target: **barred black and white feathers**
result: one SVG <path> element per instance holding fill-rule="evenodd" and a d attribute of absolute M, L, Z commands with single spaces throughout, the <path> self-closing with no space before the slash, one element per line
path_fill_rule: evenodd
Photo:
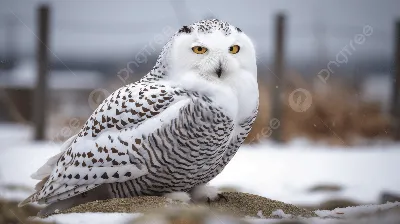
<path fill-rule="evenodd" d="M 217 20 L 206 20 L 181 28 L 164 47 L 153 69 L 139 81 L 120 88 L 110 95 L 93 113 L 77 135 L 65 142 L 60 153 L 49 159 L 32 177 L 41 181 L 36 185 L 36 192 L 19 205 L 35 202 L 50 204 L 70 198 L 100 186 L 107 187 L 110 197 L 129 197 L 141 195 L 160 195 L 173 192 L 187 192 L 199 185 L 205 184 L 221 172 L 234 155 L 250 131 L 258 111 L 258 96 L 257 73 L 254 48 L 249 38 L 239 29 L 225 22 Z M 199 46 L 207 49 L 205 53 L 199 54 L 192 49 Z M 232 54 L 232 46 L 239 46 L 240 51 Z"/>

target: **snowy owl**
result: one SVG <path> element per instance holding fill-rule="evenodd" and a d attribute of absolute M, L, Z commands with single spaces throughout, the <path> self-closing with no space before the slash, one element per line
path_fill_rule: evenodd
<path fill-rule="evenodd" d="M 218 191 L 206 184 L 220 173 L 233 157 L 247 136 L 258 113 L 259 98 L 255 49 L 251 39 L 237 27 L 216 19 L 198 21 L 179 29 L 164 46 L 155 65 L 150 72 L 138 81 L 120 88 L 114 92 L 103 101 L 88 119 L 78 134 L 72 137 L 61 146 L 61 152 L 51 158 L 30 177 L 41 181 L 35 187 L 36 192 L 20 203 L 20 206 L 33 202 L 49 205 L 43 210 L 48 213 L 58 209 L 63 209 L 92 200 L 150 195 L 163 196 L 183 200 L 218 199 Z"/>

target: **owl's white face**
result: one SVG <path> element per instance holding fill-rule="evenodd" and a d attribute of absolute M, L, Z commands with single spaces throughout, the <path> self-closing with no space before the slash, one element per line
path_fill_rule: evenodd
<path fill-rule="evenodd" d="M 226 35 L 219 30 L 209 33 L 201 33 L 194 31 L 188 34 L 184 33 L 176 37 L 172 45 L 169 60 L 172 69 L 171 76 L 181 76 L 189 73 L 196 74 L 209 81 L 214 82 L 221 82 L 223 83 L 235 78 L 235 76 L 246 76 L 250 79 L 257 79 L 257 71 L 255 53 L 254 47 L 250 39 L 244 33 L 234 30 L 231 34 Z M 183 77 L 170 77 L 179 79 Z"/>
<path fill-rule="evenodd" d="M 216 104 L 226 109 L 226 113 L 232 118 L 240 120 L 245 118 L 252 114 L 258 103 L 258 94 L 257 71 L 255 50 L 252 42 L 249 37 L 231 25 L 228 33 L 215 28 L 212 32 L 198 32 L 197 29 L 185 30 L 174 37 L 166 57 L 168 68 L 168 74 L 165 80 L 169 80 L 174 85 L 179 85 L 188 90 L 192 90 L 204 94 L 213 99 Z M 207 29 L 207 25 L 204 25 L 205 29 Z"/>

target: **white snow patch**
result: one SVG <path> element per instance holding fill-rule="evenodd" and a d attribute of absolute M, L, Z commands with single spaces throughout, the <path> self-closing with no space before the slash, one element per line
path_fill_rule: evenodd
<path fill-rule="evenodd" d="M 62 145 L 49 142 L 39 142 L 35 143 L 29 141 L 26 127 L 20 126 L 15 127 L 7 125 L 6 127 L 1 126 L 0 133 L 8 133 L 4 128 L 10 128 L 10 133 L 0 136 L 0 141 L 2 145 L 1 151 L 0 162 L 0 198 L 4 198 L 10 200 L 15 200 L 19 201 L 24 199 L 34 192 L 34 187 L 38 180 L 31 179 L 31 174 L 41 167 L 48 159 L 59 152 L 59 147 Z M 28 190 L 12 190 L 6 186 L 20 186 Z M 22 136 L 18 137 L 13 136 L 13 131 L 16 136 L 19 131 Z"/>
<path fill-rule="evenodd" d="M 343 218 L 355 218 L 370 214 L 373 214 L 377 212 L 391 209 L 400 206 L 400 202 L 387 202 L 389 203 L 378 205 L 373 205 L 375 204 L 358 206 L 343 208 L 337 208 L 333 210 L 318 210 L 314 212 L 320 217 L 324 218 L 328 217 Z"/>
<path fill-rule="evenodd" d="M 280 218 L 291 218 L 294 216 L 290 214 L 285 214 L 285 212 L 281 209 L 277 209 L 279 210 L 273 211 L 271 215 L 274 216 L 276 216 Z"/>
<path fill-rule="evenodd" d="M 257 212 L 257 216 L 263 219 L 267 218 L 263 215 L 262 210 L 260 210 Z"/>
<path fill-rule="evenodd" d="M 37 218 L 33 218 L 32 221 L 39 221 L 52 223 L 63 224 L 74 224 L 78 223 L 83 224 L 89 224 L 94 223 L 98 224 L 121 223 L 126 223 L 139 217 L 143 215 L 141 214 L 118 213 L 73 213 L 69 214 L 59 214 L 48 217 L 43 219 Z"/>
<path fill-rule="evenodd" d="M 41 167 L 50 157 L 60 152 L 58 148 L 59 145 L 55 146 L 48 143 L 30 143 L 6 148 L 1 151 L 0 166 L 0 179 L 3 184 L 12 184 L 26 186 L 34 186 L 38 181 L 30 178 L 31 174 Z"/>

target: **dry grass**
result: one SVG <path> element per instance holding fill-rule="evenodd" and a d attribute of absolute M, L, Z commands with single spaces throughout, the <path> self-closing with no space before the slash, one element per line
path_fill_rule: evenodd
<path fill-rule="evenodd" d="M 378 138 L 390 138 L 390 118 L 381 111 L 379 105 L 375 102 L 364 102 L 358 98 L 357 90 L 337 80 L 330 80 L 329 84 L 321 84 L 324 86 L 313 85 L 313 83 L 309 83 L 296 74 L 290 74 L 291 79 L 286 81 L 282 99 L 283 113 L 280 122 L 280 126 L 283 140 L 288 141 L 297 137 L 304 137 L 316 141 L 324 141 L 333 144 L 346 145 L 350 145 L 354 144 L 357 138 L 371 139 Z M 246 142 L 257 142 L 253 140 L 261 139 L 269 136 L 261 133 L 266 133 L 265 128 L 268 128 L 268 123 L 270 120 L 270 103 L 269 90 L 264 83 L 260 83 L 260 107 L 258 117 Z M 312 104 L 305 112 L 297 112 L 292 109 L 288 102 L 290 93 L 299 87 L 308 90 L 312 96 Z"/>

